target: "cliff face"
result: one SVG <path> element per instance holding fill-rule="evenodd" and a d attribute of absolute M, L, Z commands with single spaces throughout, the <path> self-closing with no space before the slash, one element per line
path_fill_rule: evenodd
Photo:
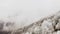
<path fill-rule="evenodd" d="M 31 24 L 31 25 L 23 27 L 24 28 L 20 28 L 12 32 L 12 34 L 60 34 L 60 12 L 59 12 L 54 15 L 49 17 L 43 18 L 43 19 Z"/>

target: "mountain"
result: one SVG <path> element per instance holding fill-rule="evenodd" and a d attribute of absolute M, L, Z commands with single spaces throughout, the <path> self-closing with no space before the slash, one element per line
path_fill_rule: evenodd
<path fill-rule="evenodd" d="M 27 26 L 20 28 L 16 30 L 12 31 L 12 34 L 60 34 L 60 11 L 55 14 L 51 16 L 48 16 L 42 19 L 41 19 L 38 21 Z"/>

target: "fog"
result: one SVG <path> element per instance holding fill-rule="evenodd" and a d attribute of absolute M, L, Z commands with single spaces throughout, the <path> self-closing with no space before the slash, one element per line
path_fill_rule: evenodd
<path fill-rule="evenodd" d="M 28 25 L 36 21 L 37 21 L 42 17 L 48 16 L 57 12 L 60 10 L 60 0 L 0 0 L 0 20 L 8 21 L 12 21 L 16 23 L 17 26 L 21 26 L 22 27 L 24 25 Z"/>

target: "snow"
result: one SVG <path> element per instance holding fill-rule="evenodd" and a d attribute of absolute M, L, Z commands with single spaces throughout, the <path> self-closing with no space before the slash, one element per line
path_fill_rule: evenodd
<path fill-rule="evenodd" d="M 0 0 L 0 20 L 2 20 L 6 22 L 8 21 L 15 22 L 16 23 L 16 27 L 22 27 L 26 25 L 28 25 L 32 23 L 37 21 L 43 17 L 52 15 L 53 14 L 60 10 L 60 3 L 59 5 L 60 1 L 59 3 L 60 0 Z"/>

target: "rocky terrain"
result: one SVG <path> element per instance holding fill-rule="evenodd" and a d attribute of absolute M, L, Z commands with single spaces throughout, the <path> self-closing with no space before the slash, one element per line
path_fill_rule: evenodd
<path fill-rule="evenodd" d="M 15 30 L 13 30 L 15 29 L 11 27 L 14 26 L 14 23 L 8 22 L 10 23 L 6 22 L 8 23 L 4 23 L 3 21 L 0 21 L 0 34 L 60 34 L 60 12 L 57 13 L 51 16 L 43 18 L 44 19 L 41 19 L 38 21 L 27 26 L 21 27 L 23 28 L 19 28 Z M 3 28 L 5 27 L 3 26 L 7 27 L 11 28 L 9 29 Z"/>
<path fill-rule="evenodd" d="M 60 12 L 59 12 L 55 14 L 49 17 L 48 17 L 41 19 L 38 21 L 29 25 L 30 26 L 26 26 L 22 28 L 20 28 L 16 30 L 12 31 L 12 33 L 10 34 L 60 34 Z"/>

